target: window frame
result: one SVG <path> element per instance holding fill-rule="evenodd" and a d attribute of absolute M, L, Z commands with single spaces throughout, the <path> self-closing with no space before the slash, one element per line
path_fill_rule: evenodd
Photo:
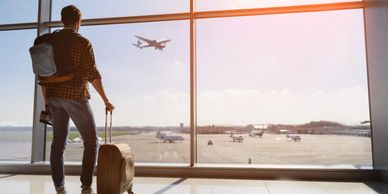
<path fill-rule="evenodd" d="M 191 173 L 192 176 L 214 177 L 216 175 L 227 175 L 227 177 L 265 177 L 281 176 L 285 174 L 295 173 L 295 170 L 280 170 L 272 176 L 268 175 L 268 173 L 258 169 L 253 170 L 249 168 L 242 171 L 240 167 L 202 167 L 197 164 L 197 107 L 196 46 L 196 21 L 200 19 L 266 15 L 275 14 L 298 13 L 328 11 L 337 10 L 360 9 L 365 10 L 366 2 L 362 1 L 352 2 L 290 6 L 263 8 L 243 9 L 208 11 L 195 11 L 195 0 L 190 0 L 190 11 L 185 13 L 177 13 L 153 15 L 132 16 L 101 18 L 95 18 L 82 20 L 82 26 L 106 25 L 111 24 L 124 24 L 154 22 L 181 20 L 190 20 L 190 129 L 190 162 L 189 166 L 177 166 L 173 164 L 165 166 L 156 165 L 139 164 L 139 172 L 143 172 L 143 175 L 157 175 L 168 176 L 172 174 L 180 176 L 188 176 L 180 174 Z M 37 80 L 35 80 L 34 101 L 33 110 L 34 108 L 31 160 L 31 165 L 6 164 L 4 165 L 0 164 L 0 172 L 25 172 L 50 173 L 45 158 L 45 149 L 44 132 L 41 130 L 43 126 L 39 121 L 39 113 L 43 106 L 43 100 Z M 51 16 L 52 0 L 39 0 L 38 13 L 38 22 L 7 24 L 0 25 L 0 31 L 5 31 L 29 29 L 37 29 L 37 36 L 41 35 L 50 31 L 50 28 L 62 27 L 61 21 L 51 21 Z M 367 178 L 373 179 L 377 176 L 374 170 L 347 169 L 345 170 L 339 170 L 325 177 L 337 180 L 338 178 L 351 179 L 355 179 L 360 176 Z M 296 169 L 301 173 L 288 176 L 301 178 L 312 177 L 323 177 L 321 170 L 317 170 L 317 173 L 309 175 L 300 169 Z M 75 165 L 69 164 L 73 167 L 67 170 L 74 174 L 80 172 L 79 164 Z M 43 171 L 41 166 L 27 170 L 32 165 L 36 167 L 35 163 L 43 163 Z M 246 175 L 238 174 L 234 176 L 232 174 L 240 171 L 246 173 Z M 359 174 L 367 171 L 373 174 Z M 346 173 L 339 177 L 338 173 Z M 210 176 L 212 169 L 215 174 Z M 374 159 L 372 147 L 372 161 Z M 255 175 L 250 173 L 258 173 Z M 158 170 L 157 172 L 152 170 Z"/>

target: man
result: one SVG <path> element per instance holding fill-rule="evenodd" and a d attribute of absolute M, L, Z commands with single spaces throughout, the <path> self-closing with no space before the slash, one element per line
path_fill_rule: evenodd
<path fill-rule="evenodd" d="M 81 22 L 81 12 L 77 7 L 70 5 L 62 9 L 61 14 L 61 19 L 65 27 L 60 31 L 58 36 L 65 36 L 72 32 L 74 36 L 71 40 L 65 43 L 69 45 L 71 58 L 75 66 L 75 75 L 73 79 L 62 83 L 48 84 L 42 86 L 42 90 L 45 98 L 45 106 L 51 114 L 53 127 L 53 139 L 51 147 L 50 166 L 51 164 L 52 177 L 57 193 L 58 194 L 66 194 L 65 186 L 64 165 L 63 155 L 69 130 L 69 118 L 71 118 L 81 135 L 84 142 L 84 150 L 82 164 L 82 173 L 80 178 L 82 185 L 81 194 L 95 194 L 91 188 L 96 159 L 98 140 L 95 123 L 89 102 L 90 96 L 88 90 L 88 82 L 90 82 L 104 101 L 107 111 L 113 111 L 114 107 L 110 102 L 105 94 L 102 84 L 100 74 L 96 66 L 92 46 L 88 40 L 77 33 Z"/>

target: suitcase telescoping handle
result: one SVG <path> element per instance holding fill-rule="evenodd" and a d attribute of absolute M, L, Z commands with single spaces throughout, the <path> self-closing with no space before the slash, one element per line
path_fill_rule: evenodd
<path fill-rule="evenodd" d="M 108 119 L 108 111 L 109 113 L 110 120 L 109 131 L 109 143 L 112 143 L 112 111 L 110 111 L 106 110 L 105 113 L 106 113 L 105 116 L 105 144 L 107 144 L 107 137 L 108 125 L 107 127 L 108 123 L 107 125 L 108 121 L 107 121 Z"/>

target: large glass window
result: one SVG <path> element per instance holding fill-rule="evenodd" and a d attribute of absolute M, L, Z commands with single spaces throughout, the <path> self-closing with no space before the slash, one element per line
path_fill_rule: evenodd
<path fill-rule="evenodd" d="M 197 68 L 198 162 L 210 164 L 282 164 L 363 166 L 372 164 L 365 48 L 363 14 L 361 9 L 348 10 L 204 19 L 199 19 L 196 24 Z M 92 42 L 97 64 L 103 79 L 106 92 L 116 107 L 113 116 L 113 143 L 129 143 L 136 157 L 136 162 L 171 163 L 188 163 L 190 159 L 190 40 L 189 20 L 161 22 L 88 26 L 81 27 L 80 32 Z M 0 114 L 0 161 L 30 161 L 34 81 L 28 49 L 32 44 L 37 32 L 33 30 L 0 31 L 0 38 L 4 52 L 0 53 L 0 86 L 3 90 L 0 105 L 4 111 Z M 113 0 L 109 2 L 100 0 L 52 0 L 52 21 L 59 21 L 62 7 L 72 4 L 80 8 L 84 19 L 150 15 L 189 12 L 190 0 L 146 1 Z M 207 1 L 196 0 L 196 11 L 211 11 L 252 8 L 263 8 L 348 2 L 361 2 L 361 0 L 250 1 L 218 0 Z M 39 1 L 4 0 L 0 2 L 0 24 L 11 24 L 37 22 Z M 65 155 L 66 161 L 81 161 L 83 148 L 82 139 L 72 123 Z M 105 114 L 103 103 L 96 91 L 90 86 L 92 95 L 91 103 L 100 137 L 103 141 Z M 52 130 L 48 128 L 46 158 L 49 158 Z"/>
<path fill-rule="evenodd" d="M 196 7 L 197 11 L 201 11 L 222 10 L 238 9 L 261 8 L 267 8 L 272 7 L 291 6 L 306 5 L 323 4 L 334 3 L 349 2 L 359 2 L 363 0 L 280 0 L 282 1 L 276 0 L 264 0 L 260 1 L 256 0 L 214 0 L 210 1 L 204 0 L 196 0 Z"/>
<path fill-rule="evenodd" d="M 83 15 L 82 18 L 85 19 L 91 18 L 114 17 L 131 16 L 142 15 L 161 14 L 172 13 L 189 12 L 189 0 L 155 0 L 149 1 L 137 0 L 133 1 L 123 0 L 115 0 L 111 1 L 99 0 L 54 0 L 52 7 L 52 16 L 53 20 L 60 20 L 61 9 L 66 6 L 71 4 L 77 6 L 81 11 Z"/>
<path fill-rule="evenodd" d="M 368 96 L 363 18 L 362 10 L 344 10 L 320 12 L 212 19 L 197 20 L 198 104 L 198 162 L 203 163 L 264 164 L 372 165 L 370 132 L 369 117 Z"/>
<path fill-rule="evenodd" d="M 1 51 L 0 54 L 0 86 L 1 90 L 0 105 L 1 109 L 0 114 L 0 160 L 8 160 L 29 161 L 31 157 L 31 142 L 32 132 L 31 128 L 32 124 L 32 120 L 34 89 L 34 75 L 32 71 L 31 61 L 28 49 L 31 47 L 36 36 L 36 30 L 20 30 L 18 31 L 6 31 L 0 32 Z"/>
<path fill-rule="evenodd" d="M 188 163 L 190 154 L 189 147 L 190 143 L 189 132 L 189 31 L 188 21 L 175 21 L 171 22 L 136 24 L 110 25 L 86 27 L 81 27 L 80 33 L 89 39 L 93 44 L 97 65 L 102 75 L 102 79 L 107 94 L 116 108 L 113 113 L 113 143 L 126 143 L 130 145 L 136 157 L 136 162 L 161 162 Z M 104 104 L 97 93 L 91 88 L 92 96 L 91 102 L 100 137 L 104 138 L 103 128 L 105 121 Z M 70 134 L 65 157 L 69 161 L 80 160 L 82 156 L 82 145 L 78 138 L 75 127 Z M 149 45 L 141 38 L 156 40 L 165 48 L 145 47 Z M 166 40 L 171 40 L 166 43 L 162 42 Z"/>
<path fill-rule="evenodd" d="M 0 24 L 21 23 L 32 22 L 36 22 L 38 18 L 38 0 L 29 1 L 23 0 L 1 0 L 0 3 Z"/>

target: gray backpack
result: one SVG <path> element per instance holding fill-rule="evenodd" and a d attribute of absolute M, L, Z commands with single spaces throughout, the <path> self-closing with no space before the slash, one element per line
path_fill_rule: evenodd
<path fill-rule="evenodd" d="M 56 74 L 57 70 L 54 58 L 54 49 L 52 45 L 48 43 L 40 43 L 42 44 L 35 45 L 29 49 L 32 61 L 33 73 L 39 77 L 48 77 L 52 76 Z"/>
<path fill-rule="evenodd" d="M 72 60 L 71 52 L 72 44 L 76 38 L 80 35 L 69 30 L 58 30 L 54 32 L 42 35 L 35 39 L 34 44 L 29 50 L 31 56 L 33 72 L 38 78 L 40 84 L 45 84 L 60 83 L 72 80 L 75 76 L 75 72 L 76 68 Z"/>

